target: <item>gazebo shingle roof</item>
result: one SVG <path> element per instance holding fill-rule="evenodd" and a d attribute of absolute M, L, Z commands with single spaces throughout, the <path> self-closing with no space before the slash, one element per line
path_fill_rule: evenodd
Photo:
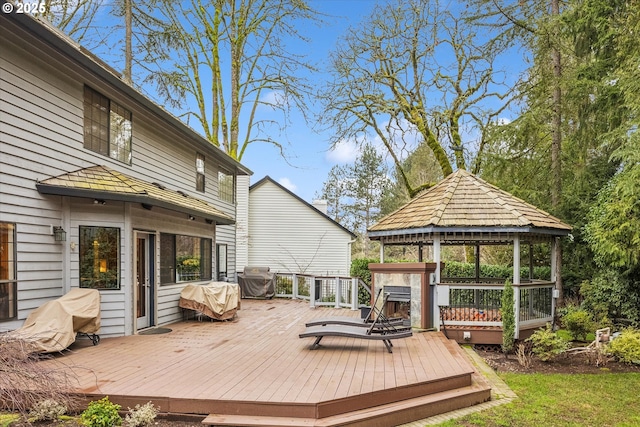
<path fill-rule="evenodd" d="M 472 229 L 516 229 L 521 228 L 550 230 L 559 235 L 566 234 L 573 228 L 553 216 L 494 186 L 464 170 L 458 170 L 433 187 L 422 193 L 394 212 L 388 215 L 368 229 L 370 236 L 374 237 L 384 232 L 399 231 L 409 231 L 413 229 Z"/>

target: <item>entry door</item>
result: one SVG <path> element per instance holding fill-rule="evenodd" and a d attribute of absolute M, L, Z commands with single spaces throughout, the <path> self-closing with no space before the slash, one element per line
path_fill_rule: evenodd
<path fill-rule="evenodd" d="M 135 264 L 136 270 L 135 302 L 136 320 L 136 326 L 137 330 L 149 327 L 154 325 L 153 312 L 154 314 L 154 287 L 152 263 L 153 255 L 153 236 L 145 233 L 135 232 L 136 246 L 136 260 Z"/>

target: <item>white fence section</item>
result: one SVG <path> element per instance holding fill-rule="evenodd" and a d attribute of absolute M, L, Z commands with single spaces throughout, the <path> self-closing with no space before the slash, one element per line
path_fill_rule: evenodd
<path fill-rule="evenodd" d="M 359 309 L 359 289 L 364 289 L 370 298 L 371 292 L 369 287 L 359 278 L 340 276 L 317 276 L 304 274 L 288 273 L 276 273 L 276 297 L 308 300 L 311 307 L 320 306 L 332 306 L 338 308 L 349 308 L 353 310 Z"/>

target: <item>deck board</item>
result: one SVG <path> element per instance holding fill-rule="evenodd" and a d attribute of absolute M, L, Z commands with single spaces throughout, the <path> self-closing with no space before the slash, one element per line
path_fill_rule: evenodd
<path fill-rule="evenodd" d="M 393 353 L 389 353 L 382 342 L 342 337 L 325 337 L 317 350 L 310 350 L 313 338 L 299 339 L 298 334 L 304 331 L 306 322 L 314 318 L 346 315 L 358 317 L 359 311 L 330 308 L 311 308 L 303 300 L 244 300 L 236 318 L 231 321 L 183 321 L 164 326 L 172 329 L 171 333 L 108 338 L 104 336 L 99 345 L 93 347 L 88 340 L 77 340 L 68 351 L 42 363 L 60 366 L 74 371 L 78 379 L 78 390 L 97 395 L 141 397 L 167 401 L 235 401 L 251 404 L 316 405 L 322 402 L 354 399 L 360 396 L 368 396 L 473 373 L 473 367 L 447 348 L 447 339 L 439 332 L 416 332 L 413 336 L 393 341 Z"/>

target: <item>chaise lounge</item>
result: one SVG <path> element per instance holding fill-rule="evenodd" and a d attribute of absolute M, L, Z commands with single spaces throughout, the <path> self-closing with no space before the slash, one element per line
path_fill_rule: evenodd
<path fill-rule="evenodd" d="M 397 318 L 389 319 L 384 313 L 377 309 L 377 302 L 381 294 L 382 289 L 380 289 L 377 295 L 373 305 L 367 316 L 363 319 L 359 319 L 351 316 L 333 316 L 314 319 L 306 323 L 305 326 L 309 327 L 314 326 L 337 325 L 364 327 L 372 327 L 372 316 L 375 312 L 375 318 L 377 322 L 376 329 L 386 327 L 388 328 L 403 327 L 404 319 Z M 389 294 L 384 295 L 382 306 L 383 308 L 386 304 Z"/>
<path fill-rule="evenodd" d="M 316 349 L 320 346 L 320 341 L 326 336 L 346 337 L 353 338 L 382 341 L 385 345 L 389 353 L 392 353 L 393 344 L 390 340 L 404 338 L 412 336 L 412 332 L 410 328 L 396 328 L 394 325 L 384 321 L 385 318 L 380 312 L 374 321 L 367 324 L 364 320 L 360 320 L 351 318 L 352 322 L 358 322 L 351 324 L 345 324 L 329 323 L 326 318 L 324 323 L 307 324 L 306 329 L 303 333 L 299 334 L 300 338 L 312 337 L 316 338 L 311 347 L 312 351 Z M 361 326 L 369 326 L 366 329 Z M 387 295 L 384 296 L 386 301 Z"/>

